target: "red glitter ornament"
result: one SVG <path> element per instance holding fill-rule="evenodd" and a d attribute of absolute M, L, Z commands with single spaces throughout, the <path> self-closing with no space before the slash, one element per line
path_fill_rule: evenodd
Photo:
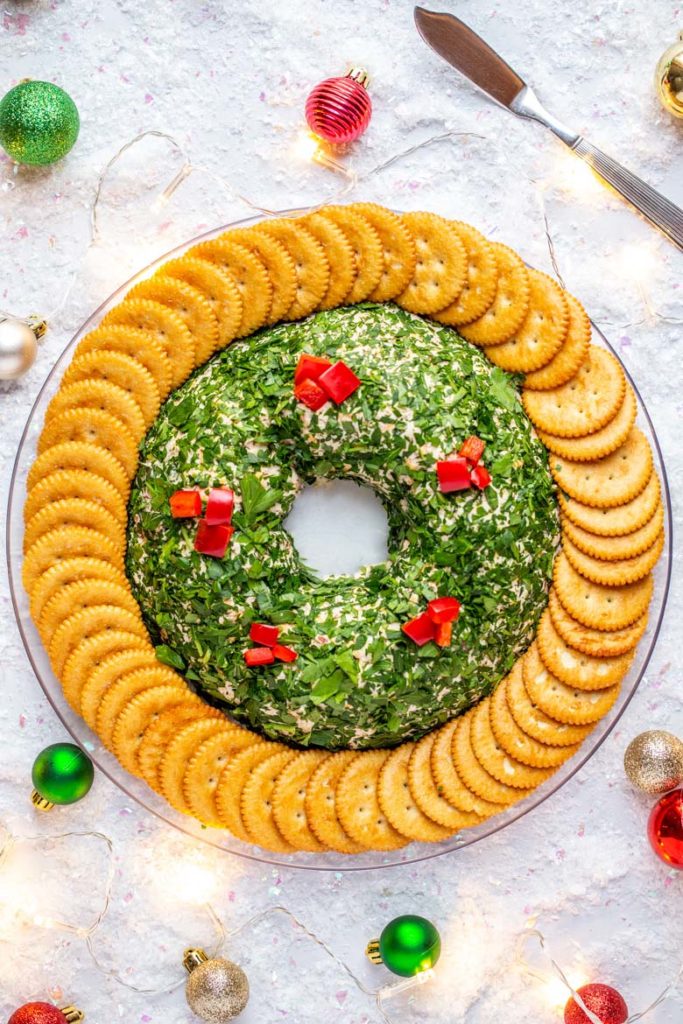
<path fill-rule="evenodd" d="M 608 985 L 596 983 L 586 985 L 578 989 L 577 993 L 587 1008 L 600 1020 L 601 1024 L 625 1024 L 628 1017 L 628 1008 L 623 998 L 618 991 Z M 564 1024 L 594 1024 L 591 1020 L 572 997 L 567 1002 L 564 1012 Z"/>
<path fill-rule="evenodd" d="M 679 870 L 683 870 L 683 790 L 677 789 L 665 795 L 656 803 L 651 812 L 648 824 L 648 834 L 651 845 L 656 854 L 668 865 Z"/>
<path fill-rule="evenodd" d="M 31 1002 L 20 1007 L 9 1018 L 8 1024 L 66 1024 L 67 1021 L 76 1022 L 83 1020 L 83 1014 L 72 1007 L 68 1007 L 64 1010 L 46 1002 Z"/>
<path fill-rule="evenodd" d="M 372 103 L 367 91 L 369 76 L 363 68 L 353 68 L 344 76 L 330 78 L 317 85 L 308 96 L 305 108 L 305 114 L 308 125 L 314 133 L 329 143 L 340 144 L 354 141 L 365 131 L 370 121 L 372 110 Z"/>

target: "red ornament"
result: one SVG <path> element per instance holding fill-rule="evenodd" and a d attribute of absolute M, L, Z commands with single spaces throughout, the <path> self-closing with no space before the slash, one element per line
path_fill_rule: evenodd
<path fill-rule="evenodd" d="M 31 1002 L 20 1007 L 13 1013 L 9 1019 L 8 1024 L 65 1024 L 67 1019 L 62 1010 L 55 1006 L 44 1002 Z"/>
<path fill-rule="evenodd" d="M 677 789 L 662 797 L 654 806 L 648 822 L 648 834 L 651 845 L 656 854 L 668 865 L 679 870 L 683 870 L 683 790 Z"/>
<path fill-rule="evenodd" d="M 625 1024 L 628 1017 L 628 1008 L 623 998 L 618 991 L 607 985 L 597 983 L 586 985 L 578 989 L 577 993 L 587 1008 L 600 1020 L 601 1024 Z M 564 1012 L 564 1024 L 594 1024 L 572 997 L 567 1002 Z"/>
<path fill-rule="evenodd" d="M 369 123 L 372 111 L 372 103 L 367 91 L 369 76 L 363 68 L 353 68 L 344 76 L 330 78 L 320 83 L 312 90 L 307 99 L 305 109 L 306 120 L 311 130 L 327 142 L 338 144 L 352 142 L 362 135 Z"/>

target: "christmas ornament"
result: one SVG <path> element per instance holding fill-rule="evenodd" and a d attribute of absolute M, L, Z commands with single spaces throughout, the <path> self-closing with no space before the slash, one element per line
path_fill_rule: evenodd
<path fill-rule="evenodd" d="M 658 62 L 655 74 L 655 84 L 661 103 L 669 112 L 678 117 L 683 117 L 683 31 L 679 36 L 679 40 L 666 50 Z"/>
<path fill-rule="evenodd" d="M 189 1007 L 195 1014 L 211 1024 L 226 1024 L 240 1014 L 246 1006 L 249 998 L 249 984 L 246 974 L 239 966 L 224 958 L 209 958 L 202 949 L 187 949 L 182 962 L 189 974 L 186 986 L 186 997 Z"/>
<path fill-rule="evenodd" d="M 45 1002 L 32 1002 L 24 1005 L 16 1010 L 9 1019 L 8 1024 L 66 1024 L 78 1024 L 85 1019 L 85 1014 L 71 1005 L 61 1008 Z"/>
<path fill-rule="evenodd" d="M 627 776 L 635 787 L 647 793 L 655 795 L 670 791 L 679 785 L 683 779 L 683 742 L 671 733 L 660 730 L 650 730 L 642 733 L 633 739 L 627 748 L 624 757 L 624 765 Z"/>
<path fill-rule="evenodd" d="M 79 801 L 88 793 L 93 783 L 94 773 L 92 761 L 80 748 L 70 743 L 59 743 L 46 747 L 35 759 L 32 771 L 33 790 L 32 801 L 39 810 L 50 810 L 56 804 L 64 805 Z"/>
<path fill-rule="evenodd" d="M 338 144 L 352 142 L 362 135 L 369 123 L 372 111 L 372 104 L 367 89 L 369 82 L 369 74 L 363 68 L 351 68 L 345 76 L 330 78 L 320 83 L 312 90 L 307 99 L 305 109 L 306 120 L 312 131 L 327 142 Z"/>
<path fill-rule="evenodd" d="M 33 364 L 37 354 L 37 341 L 45 333 L 47 326 L 45 322 L 34 318 L 23 319 L 0 315 L 0 380 L 18 380 Z"/>
<path fill-rule="evenodd" d="M 648 824 L 648 834 L 651 846 L 660 859 L 670 866 L 679 870 L 683 870 L 683 790 L 677 789 L 662 797 L 654 807 L 651 812 Z"/>
<path fill-rule="evenodd" d="M 411 977 L 434 967 L 440 957 L 441 945 L 439 933 L 431 922 L 419 915 L 403 915 L 394 919 L 387 924 L 381 933 L 379 940 L 375 939 L 368 943 L 366 954 L 374 964 L 383 964 L 395 974 L 405 977 Z"/>
<path fill-rule="evenodd" d="M 628 1008 L 623 998 L 618 991 L 607 985 L 597 983 L 585 985 L 576 991 L 586 1007 L 600 1020 L 601 1024 L 625 1024 L 628 1017 Z M 567 1002 L 564 1012 L 564 1024 L 592 1024 L 591 1020 L 584 1011 L 572 997 Z"/>
<path fill-rule="evenodd" d="M 80 124 L 78 111 L 73 101 L 63 89 L 49 82 L 25 80 L 9 91 L 0 102 L 0 144 L 12 159 L 21 164 L 44 165 L 54 163 L 70 151 L 77 139 Z"/>

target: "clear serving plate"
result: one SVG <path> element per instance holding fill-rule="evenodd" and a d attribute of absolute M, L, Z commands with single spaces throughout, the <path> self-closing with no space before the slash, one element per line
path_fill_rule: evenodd
<path fill-rule="evenodd" d="M 669 488 L 660 446 L 650 417 L 630 376 L 638 400 L 638 423 L 652 445 L 655 468 L 661 480 L 666 532 L 664 550 L 654 572 L 655 583 L 649 624 L 621 690 L 618 701 L 591 734 L 578 753 L 526 799 L 476 827 L 464 831 L 439 844 L 413 843 L 398 851 L 387 854 L 373 852 L 352 856 L 334 854 L 277 855 L 242 843 L 225 831 L 206 828 L 191 818 L 177 812 L 143 782 L 128 773 L 67 703 L 29 613 L 29 602 L 21 581 L 23 525 L 23 508 L 26 492 L 25 483 L 34 455 L 46 408 L 80 339 L 97 325 L 106 312 L 117 303 L 134 283 L 148 276 L 163 262 L 182 253 L 188 246 L 235 226 L 245 226 L 259 221 L 258 217 L 224 225 L 166 253 L 119 288 L 83 324 L 55 364 L 35 402 L 21 438 L 10 485 L 7 522 L 6 549 L 11 594 L 18 625 L 29 660 L 52 707 L 73 738 L 88 751 L 98 769 L 131 798 L 153 814 L 196 839 L 240 857 L 287 867 L 318 870 L 366 870 L 413 863 L 454 852 L 486 838 L 527 814 L 558 791 L 588 761 L 610 733 L 631 700 L 645 672 L 661 626 L 671 576 L 672 522 Z M 606 346 L 618 359 L 618 354 L 594 324 L 594 342 Z"/>

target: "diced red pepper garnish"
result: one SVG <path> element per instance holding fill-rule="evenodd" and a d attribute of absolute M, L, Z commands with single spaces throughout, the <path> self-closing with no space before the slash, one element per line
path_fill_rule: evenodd
<path fill-rule="evenodd" d="M 475 464 L 478 463 L 482 456 L 486 446 L 484 441 L 473 435 L 468 437 L 461 447 L 458 454 L 464 458 Z"/>
<path fill-rule="evenodd" d="M 200 519 L 194 545 L 195 551 L 218 558 L 223 558 L 227 550 L 234 528 L 225 524 L 215 525 L 208 524 L 205 519 Z"/>
<path fill-rule="evenodd" d="M 296 385 L 307 379 L 313 381 L 317 381 L 321 374 L 332 365 L 331 361 L 328 359 L 307 354 L 302 354 L 299 359 L 295 372 L 294 379 L 294 384 Z"/>
<path fill-rule="evenodd" d="M 187 490 L 178 490 L 172 494 L 169 501 L 172 518 L 182 518 L 197 517 L 201 515 L 201 506 L 202 508 L 201 496 L 198 490 L 189 489 Z"/>
<path fill-rule="evenodd" d="M 328 394 L 313 380 L 308 378 L 295 385 L 294 392 L 296 399 L 304 404 L 313 411 L 316 411 L 323 407 L 328 401 Z"/>
<path fill-rule="evenodd" d="M 436 627 L 436 634 L 435 638 L 436 642 L 439 647 L 446 647 L 450 645 L 452 637 L 452 622 L 441 622 Z"/>
<path fill-rule="evenodd" d="M 466 459 L 458 455 L 447 460 L 437 462 L 436 467 L 440 490 L 444 493 L 449 493 L 471 488 L 470 469 Z"/>
<path fill-rule="evenodd" d="M 429 615 L 425 612 L 401 626 L 402 631 L 419 646 L 423 646 L 427 642 L 436 638 L 436 627 Z"/>
<path fill-rule="evenodd" d="M 350 368 L 342 361 L 338 361 L 323 372 L 319 378 L 319 384 L 333 401 L 337 404 L 341 403 L 360 387 L 360 380 Z"/>
<path fill-rule="evenodd" d="M 204 518 L 209 525 L 213 525 L 230 524 L 234 508 L 234 493 L 230 488 L 224 487 L 211 489 L 208 498 Z"/>
<path fill-rule="evenodd" d="M 272 664 L 275 659 L 273 651 L 270 647 L 256 647 L 245 650 L 243 655 L 246 665 L 250 667 Z"/>
<path fill-rule="evenodd" d="M 471 471 L 471 480 L 474 485 L 481 490 L 489 486 L 492 482 L 492 478 L 485 466 L 478 464 L 473 467 Z"/>
<path fill-rule="evenodd" d="M 253 623 L 250 629 L 249 637 L 255 643 L 264 645 L 270 647 L 274 647 L 277 643 L 280 631 L 278 627 L 272 625 L 257 623 Z"/>
<path fill-rule="evenodd" d="M 450 597 L 444 597 L 431 600 L 428 604 L 427 612 L 434 624 L 440 624 L 451 623 L 456 621 L 459 615 L 461 606 L 457 599 Z"/>
<path fill-rule="evenodd" d="M 272 649 L 272 651 L 274 658 L 280 661 L 288 663 L 293 662 L 298 658 L 298 653 L 291 648 L 283 645 L 276 644 Z"/>

